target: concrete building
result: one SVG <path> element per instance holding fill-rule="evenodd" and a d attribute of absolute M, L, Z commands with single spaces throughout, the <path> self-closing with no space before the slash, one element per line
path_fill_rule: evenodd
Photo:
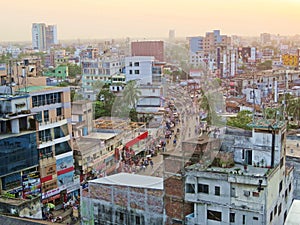
<path fill-rule="evenodd" d="M 39 174 L 37 174 L 37 180 L 31 184 L 34 189 L 27 189 L 28 185 L 24 185 L 28 180 L 25 181 L 25 177 L 29 176 L 32 173 L 38 173 L 39 169 L 38 168 L 39 164 L 37 148 L 37 138 L 38 140 L 37 131 L 38 127 L 35 114 L 30 110 L 29 99 L 29 94 L 20 94 L 18 95 L 6 93 L 2 93 L 0 101 L 1 110 L 0 125 L 0 159 L 2 162 L 0 165 L 0 189 L 1 195 L 7 194 L 7 196 L 19 198 L 24 198 L 28 195 L 37 196 L 41 195 L 39 188 L 41 184 L 39 178 Z"/>
<path fill-rule="evenodd" d="M 77 138 L 79 137 L 88 135 L 92 130 L 93 126 L 92 122 L 93 118 L 93 105 L 91 101 L 83 100 L 77 100 L 79 101 L 74 101 L 71 103 L 72 113 L 71 111 L 72 117 L 72 137 L 76 139 Z"/>
<path fill-rule="evenodd" d="M 152 56 L 134 56 L 130 57 L 126 57 L 125 60 L 126 82 L 130 81 L 131 80 L 136 80 L 138 84 L 152 84 L 152 70 L 155 58 Z"/>
<path fill-rule="evenodd" d="M 48 26 L 44 23 L 33 23 L 32 26 L 32 48 L 36 50 L 43 51 L 47 50 L 48 49 L 53 45 L 58 44 L 57 37 L 57 29 L 56 25 L 48 25 Z"/>
<path fill-rule="evenodd" d="M 63 81 L 69 78 L 69 73 L 68 66 L 64 65 L 60 65 L 58 66 L 54 69 L 50 69 L 44 73 L 44 76 L 49 77 L 57 79 L 55 80 Z"/>
<path fill-rule="evenodd" d="M 196 164 L 186 167 L 185 174 L 185 201 L 194 203 L 194 212 L 186 217 L 186 224 L 259 224 L 263 225 L 268 224 L 284 224 L 292 202 L 293 182 L 293 167 L 285 167 L 285 155 L 286 127 L 284 122 L 279 121 L 275 122 L 266 120 L 258 120 L 251 124 L 252 132 L 244 133 L 240 136 L 231 134 L 224 139 L 222 146 L 226 152 L 220 152 L 209 166 L 201 163 Z M 234 166 L 227 163 L 234 160 Z M 229 157 L 223 156 L 229 153 Z"/>
<path fill-rule="evenodd" d="M 33 49 L 35 49 L 41 51 L 45 51 L 46 49 L 46 24 L 44 23 L 33 23 L 32 26 L 32 45 Z"/>
<path fill-rule="evenodd" d="M 155 60 L 157 60 L 161 62 L 164 62 L 164 42 L 162 41 L 137 41 L 135 42 L 131 42 L 131 56 L 151 56 L 155 58 Z"/>
<path fill-rule="evenodd" d="M 49 49 L 54 45 L 57 45 L 58 44 L 57 35 L 57 26 L 55 25 L 48 25 L 45 30 L 46 34 L 46 48 Z"/>
<path fill-rule="evenodd" d="M 41 181 L 42 199 L 43 203 L 48 202 L 52 202 L 57 206 L 61 205 L 66 198 L 74 194 L 78 194 L 79 186 L 79 178 L 74 177 L 74 165 L 72 145 L 71 134 L 72 125 L 71 122 L 71 111 L 70 88 L 68 87 L 31 86 L 23 90 L 27 92 L 30 96 L 29 105 L 32 112 L 38 114 L 36 115 L 38 122 L 38 143 L 37 150 L 39 157 L 39 169 L 41 177 Z"/>
<path fill-rule="evenodd" d="M 114 175 L 90 181 L 89 182 L 88 190 L 82 190 L 81 206 L 82 224 L 100 224 L 98 225 L 115 224 L 142 225 L 151 225 L 164 224 L 165 220 L 164 212 L 163 193 L 163 179 L 155 177 L 124 173 L 120 173 Z"/>

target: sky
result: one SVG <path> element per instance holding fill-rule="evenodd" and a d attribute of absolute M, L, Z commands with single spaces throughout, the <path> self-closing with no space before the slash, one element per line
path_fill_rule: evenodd
<path fill-rule="evenodd" d="M 136 37 L 140 38 L 167 37 L 170 29 L 174 29 L 176 37 L 204 36 L 205 32 L 220 29 L 222 34 L 248 36 L 258 36 L 264 32 L 283 35 L 292 35 L 300 33 L 299 25 L 300 19 L 300 0 L 53 0 L 52 0 L 10 0 L 1 2 L 0 25 L 0 41 L 30 41 L 32 23 L 45 23 L 49 25 L 57 24 L 58 40 L 83 39 L 98 39 Z"/>

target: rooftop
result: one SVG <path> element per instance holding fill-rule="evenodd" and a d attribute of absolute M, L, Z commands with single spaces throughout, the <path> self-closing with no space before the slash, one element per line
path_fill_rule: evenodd
<path fill-rule="evenodd" d="M 254 128 L 271 129 L 280 129 L 284 127 L 285 125 L 285 121 L 279 121 L 267 119 L 258 119 L 253 122 L 248 124 L 249 127 Z"/>
<path fill-rule="evenodd" d="M 32 93 L 36 92 L 45 91 L 52 90 L 56 90 L 61 89 L 66 87 L 47 86 L 29 86 L 25 88 L 22 88 L 18 91 L 23 92 Z"/>
<path fill-rule="evenodd" d="M 117 133 L 107 133 L 99 132 L 99 133 L 97 132 L 93 132 L 88 135 L 84 137 L 94 139 L 104 140 L 108 140 L 118 135 Z"/>
<path fill-rule="evenodd" d="M 163 190 L 163 178 L 150 176 L 126 173 L 119 173 L 114 175 L 113 175 L 93 180 L 89 181 L 89 183 L 105 184 L 112 185 L 116 185 L 133 187 L 144 188 L 154 189 Z"/>
<path fill-rule="evenodd" d="M 200 164 L 194 164 L 186 168 L 189 170 L 193 170 L 205 172 L 212 172 L 221 173 L 234 174 L 247 176 L 256 177 L 261 177 L 266 176 L 267 171 L 268 173 L 269 168 L 260 167 L 256 167 L 249 165 L 248 164 L 246 172 L 244 169 L 244 165 L 239 164 L 235 164 L 234 166 L 230 168 L 214 167 L 203 168 Z"/>

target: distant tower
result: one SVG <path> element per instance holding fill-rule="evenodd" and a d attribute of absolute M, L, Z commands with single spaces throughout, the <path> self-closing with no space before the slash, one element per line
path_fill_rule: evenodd
<path fill-rule="evenodd" d="M 175 39 L 175 30 L 169 30 L 169 41 L 174 41 Z"/>
<path fill-rule="evenodd" d="M 32 47 L 37 50 L 42 51 L 46 50 L 46 25 L 43 23 L 33 23 L 32 26 Z"/>
<path fill-rule="evenodd" d="M 44 51 L 48 49 L 53 45 L 58 44 L 57 35 L 57 29 L 56 25 L 52 25 L 46 26 L 46 24 L 44 23 L 33 23 L 32 26 L 32 48 L 40 51 Z"/>
<path fill-rule="evenodd" d="M 57 35 L 57 26 L 55 25 L 49 25 L 47 26 L 46 27 L 46 48 L 48 49 L 52 46 L 58 44 Z"/>

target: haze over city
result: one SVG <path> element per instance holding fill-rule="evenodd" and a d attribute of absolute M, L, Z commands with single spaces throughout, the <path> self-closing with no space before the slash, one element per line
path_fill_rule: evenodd
<path fill-rule="evenodd" d="M 129 0 L 125 1 L 121 0 L 69 0 L 61 1 L 57 0 L 47 1 L 30 0 L 24 1 L 16 0 L 18 1 L 3 1 L 1 5 L 2 10 L 1 15 L 0 26 L 2 29 L 0 41 L 27 41 L 31 40 L 31 27 L 32 23 L 38 23 L 57 24 L 58 28 L 58 36 L 59 40 L 71 39 L 114 38 L 137 37 L 141 38 L 158 37 L 167 37 L 169 29 L 175 29 L 177 37 L 184 37 L 189 36 L 202 35 L 205 31 L 215 29 L 222 29 L 223 33 L 250 36 L 257 36 L 263 32 L 285 35 L 292 35 L 297 34 L 298 21 L 300 21 L 300 16 L 298 12 L 300 8 L 300 1 L 294 0 L 217 0 L 206 1 L 200 0 L 185 0 L 161 1 L 157 0 L 147 1 Z"/>

